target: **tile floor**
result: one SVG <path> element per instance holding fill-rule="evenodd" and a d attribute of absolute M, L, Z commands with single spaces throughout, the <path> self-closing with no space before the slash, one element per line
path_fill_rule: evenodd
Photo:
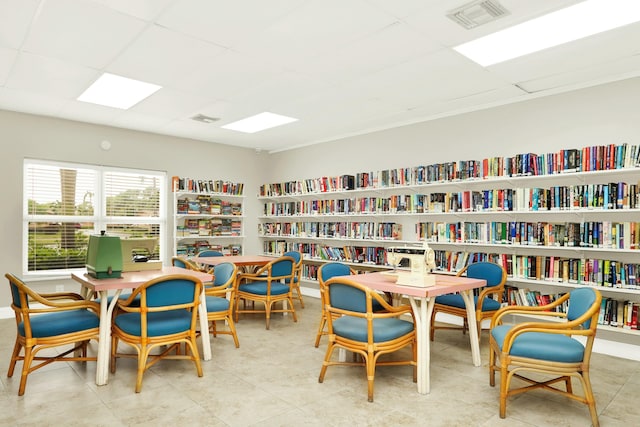
<path fill-rule="evenodd" d="M 498 417 L 498 389 L 488 385 L 488 367 L 487 332 L 482 336 L 482 367 L 473 367 L 467 337 L 456 331 L 439 330 L 432 347 L 431 394 L 418 395 L 409 367 L 381 367 L 376 372 L 374 403 L 367 402 L 364 370 L 357 367 L 330 367 L 323 383 L 318 383 L 318 376 L 326 347 L 326 337 L 319 348 L 313 347 L 320 307 L 319 300 L 306 297 L 307 308 L 298 310 L 298 323 L 279 315 L 272 319 L 270 331 L 264 329 L 264 318 L 245 314 L 237 325 L 241 348 L 235 349 L 231 336 L 223 335 L 212 340 L 213 360 L 203 363 L 204 376 L 198 379 L 192 362 L 163 360 L 144 375 L 142 393 L 134 394 L 135 360 L 119 359 L 116 373 L 111 375 L 108 386 L 95 386 L 95 363 L 54 363 L 30 375 L 24 397 L 17 397 L 20 363 L 12 379 L 5 376 L 15 336 L 14 319 L 0 319 L 0 426 L 148 426 L 171 425 L 220 426 L 590 426 L 588 407 L 558 395 L 536 391 L 511 398 L 507 405 L 507 419 Z M 602 427 L 640 425 L 640 363 L 594 353 L 592 365 L 592 380 Z"/>

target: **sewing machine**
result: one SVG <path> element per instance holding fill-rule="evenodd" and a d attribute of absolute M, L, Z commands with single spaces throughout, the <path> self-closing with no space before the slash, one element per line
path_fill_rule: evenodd
<path fill-rule="evenodd" d="M 435 285 L 435 277 L 431 273 L 436 266 L 435 261 L 435 254 L 425 241 L 422 246 L 417 246 L 413 247 L 407 246 L 396 246 L 387 248 L 387 262 L 397 268 L 392 274 L 397 276 L 396 284 L 420 287 L 429 287 Z M 402 269 L 408 267 L 407 271 Z"/>
<path fill-rule="evenodd" d="M 158 260 L 150 260 L 150 259 L 154 252 L 157 244 L 157 238 L 120 238 L 122 257 L 123 272 L 135 271 L 158 270 L 162 268 L 162 261 Z"/>

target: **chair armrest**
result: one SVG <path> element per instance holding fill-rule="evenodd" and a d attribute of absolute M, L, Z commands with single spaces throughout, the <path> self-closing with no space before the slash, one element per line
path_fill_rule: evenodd
<path fill-rule="evenodd" d="M 70 292 L 58 292 L 54 293 L 42 293 L 38 295 L 50 301 L 59 300 L 85 300 L 82 296 L 76 293 Z"/>

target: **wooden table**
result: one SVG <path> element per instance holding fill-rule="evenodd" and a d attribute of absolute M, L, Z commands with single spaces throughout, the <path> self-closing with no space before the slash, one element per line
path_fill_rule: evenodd
<path fill-rule="evenodd" d="M 424 288 L 399 285 L 395 283 L 396 277 L 386 272 L 377 272 L 356 275 L 342 276 L 373 289 L 394 294 L 408 296 L 416 319 L 417 349 L 417 377 L 418 393 L 425 394 L 430 392 L 430 334 L 431 318 L 435 303 L 435 297 L 444 294 L 460 292 L 466 306 L 473 364 L 480 367 L 481 363 L 473 294 L 473 289 L 486 286 L 485 280 L 445 275 L 436 275 L 436 285 Z"/>
<path fill-rule="evenodd" d="M 99 279 L 94 278 L 85 273 L 72 273 L 71 278 L 82 285 L 82 293 L 87 299 L 96 291 L 100 298 L 100 313 L 99 336 L 96 374 L 96 385 L 104 385 L 108 383 L 108 378 L 110 355 L 110 337 L 112 312 L 123 289 L 133 289 L 148 281 L 162 276 L 174 274 L 186 274 L 197 278 L 204 282 L 213 280 L 210 274 L 175 267 L 163 267 L 162 269 L 133 272 L 123 272 L 121 278 Z M 208 331 L 208 325 L 206 307 L 206 301 L 203 288 L 199 309 L 200 327 L 201 331 Z M 208 333 L 202 333 L 203 355 L 203 360 L 211 360 L 210 338 Z M 116 292 L 110 304 L 108 300 L 108 293 L 111 289 Z"/>

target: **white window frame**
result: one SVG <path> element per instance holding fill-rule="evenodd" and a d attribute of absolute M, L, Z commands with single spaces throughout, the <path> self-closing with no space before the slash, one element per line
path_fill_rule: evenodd
<path fill-rule="evenodd" d="M 165 260 L 167 249 L 167 175 L 166 171 L 147 170 L 64 162 L 42 160 L 25 158 L 23 164 L 23 192 L 22 257 L 22 270 L 25 277 L 45 279 L 52 278 L 68 277 L 72 272 L 81 272 L 84 268 L 34 271 L 29 271 L 28 253 L 29 249 L 29 223 L 35 221 L 68 222 L 78 222 L 78 220 L 95 223 L 93 233 L 98 234 L 110 224 L 134 224 L 138 223 L 147 224 L 157 224 L 159 228 L 158 240 L 160 248 L 159 260 Z M 44 166 L 73 169 L 89 169 L 97 172 L 94 190 L 94 215 L 90 216 L 38 215 L 31 215 L 28 211 L 28 201 L 30 192 L 27 188 L 28 177 L 27 170 L 29 165 Z M 154 176 L 159 180 L 159 217 L 106 217 L 106 192 L 104 180 L 105 173 L 109 173 L 138 174 Z"/>

